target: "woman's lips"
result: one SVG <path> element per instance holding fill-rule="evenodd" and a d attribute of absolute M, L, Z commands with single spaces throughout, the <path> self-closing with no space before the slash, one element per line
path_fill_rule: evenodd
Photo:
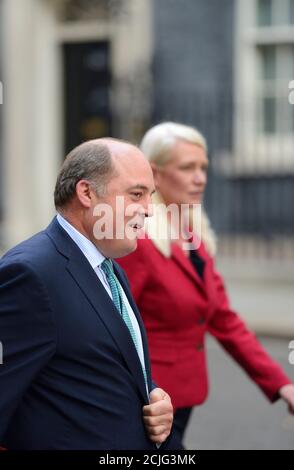
<path fill-rule="evenodd" d="M 189 196 L 194 197 L 202 197 L 203 193 L 204 192 L 198 191 L 200 192 L 191 192 L 190 191 Z"/>

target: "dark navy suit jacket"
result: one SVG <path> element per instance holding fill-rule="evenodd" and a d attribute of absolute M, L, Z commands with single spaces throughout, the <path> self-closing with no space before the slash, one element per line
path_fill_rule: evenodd
<path fill-rule="evenodd" d="M 0 260 L 0 340 L 3 346 L 3 363 L 0 367 L 0 445 L 12 449 L 133 449 L 155 450 L 155 446 L 147 436 L 142 418 L 142 408 L 148 401 L 140 360 L 128 330 L 96 274 L 81 251 L 54 218 L 48 228 L 12 249 Z M 114 262 L 114 268 L 137 318 L 141 330 L 149 389 L 153 389 L 145 330 L 137 308 L 131 295 L 126 277 L 122 269 Z M 175 448 L 171 437 L 162 449 Z"/>

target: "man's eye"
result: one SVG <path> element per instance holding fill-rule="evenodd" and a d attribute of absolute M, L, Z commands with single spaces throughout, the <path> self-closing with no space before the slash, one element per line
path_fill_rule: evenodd
<path fill-rule="evenodd" d="M 131 193 L 134 197 L 139 198 L 142 196 L 142 193 L 138 192 L 133 192 L 135 193 Z"/>

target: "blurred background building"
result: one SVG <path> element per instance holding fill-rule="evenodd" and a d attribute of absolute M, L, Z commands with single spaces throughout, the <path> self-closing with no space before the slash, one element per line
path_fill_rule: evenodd
<path fill-rule="evenodd" d="M 53 190 L 58 170 L 67 151 L 85 139 L 109 135 L 138 142 L 148 126 L 163 120 L 174 120 L 197 126 L 207 137 L 211 164 L 205 205 L 219 238 L 218 265 L 225 277 L 234 306 L 258 333 L 285 336 L 280 340 L 265 340 L 266 347 L 291 375 L 293 368 L 289 363 L 289 342 L 294 336 L 294 110 L 291 81 L 294 77 L 294 0 L 0 0 L 0 104 L 3 84 L 3 102 L 0 106 L 0 252 L 46 226 L 54 214 Z M 212 341 L 208 349 L 213 393 L 206 405 L 195 411 L 185 443 L 192 449 L 228 448 L 293 448 L 293 422 L 287 422 L 283 404 L 270 408 L 259 393 Z"/>
<path fill-rule="evenodd" d="M 207 136 L 210 161 L 209 182 L 205 204 L 213 225 L 219 236 L 219 265 L 227 280 L 234 304 L 257 331 L 285 335 L 294 330 L 294 106 L 290 104 L 289 82 L 294 79 L 294 0 L 0 0 L 0 79 L 3 84 L 0 129 L 1 142 L 0 235 L 2 251 L 45 226 L 54 213 L 52 195 L 57 172 L 66 153 L 79 142 L 90 138 L 110 135 L 138 142 L 148 126 L 163 120 L 175 120 L 196 126 Z"/>
<path fill-rule="evenodd" d="M 150 1 L 140 0 L 1 0 L 1 80 L 4 86 L 4 102 L 1 109 L 3 119 L 2 128 L 3 133 L 1 157 L 3 168 L 1 194 L 3 241 L 5 246 L 10 245 L 44 226 L 53 214 L 52 193 L 57 172 L 66 153 L 79 142 L 95 137 L 106 135 L 122 136 L 132 140 L 134 132 L 142 133 L 150 114 L 149 90 L 152 35 L 150 31 L 151 22 Z M 135 99 L 137 104 L 137 110 L 132 106 Z"/>

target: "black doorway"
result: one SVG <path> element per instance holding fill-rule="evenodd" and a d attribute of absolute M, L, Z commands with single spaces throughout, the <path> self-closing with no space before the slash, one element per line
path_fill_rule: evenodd
<path fill-rule="evenodd" d="M 105 41 L 98 42 L 67 43 L 63 45 L 64 81 L 64 113 L 65 145 L 65 155 L 74 147 L 85 140 L 111 135 L 111 120 L 110 97 L 111 82 L 110 59 L 110 49 L 109 42 Z"/>

